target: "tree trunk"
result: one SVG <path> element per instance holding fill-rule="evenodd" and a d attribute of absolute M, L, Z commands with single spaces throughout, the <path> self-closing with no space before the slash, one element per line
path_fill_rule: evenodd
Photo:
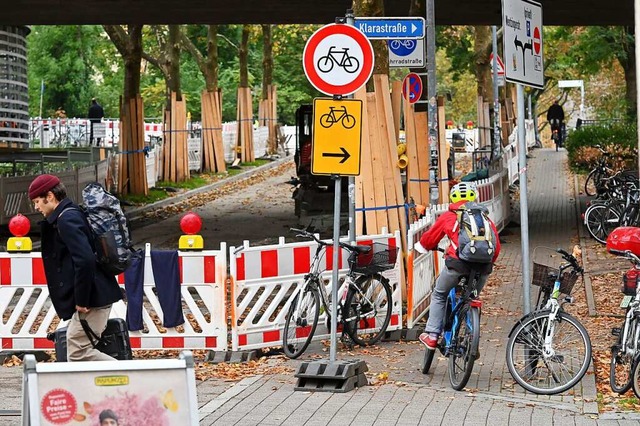
<path fill-rule="evenodd" d="M 239 51 L 240 80 L 239 83 L 240 87 L 249 87 L 248 78 L 248 49 L 249 29 L 249 25 L 243 25 L 242 34 L 242 39 Z"/>
<path fill-rule="evenodd" d="M 218 62 L 217 25 L 209 25 L 208 28 L 207 57 L 206 61 L 207 67 L 206 66 L 207 71 L 204 76 L 205 76 L 206 90 L 210 92 L 215 92 L 218 88 Z"/>
<path fill-rule="evenodd" d="M 140 67 L 142 64 L 142 25 L 130 25 L 127 30 L 129 37 L 128 43 L 124 46 L 122 50 L 116 45 L 122 56 L 124 63 L 124 100 L 134 99 L 140 92 Z"/>
<path fill-rule="evenodd" d="M 384 4 L 383 0 L 353 0 L 353 10 L 355 16 L 380 17 L 384 17 Z M 375 62 L 373 74 L 389 74 L 389 61 L 388 50 L 386 40 L 373 40 L 372 42 L 374 53 L 374 58 Z"/>
<path fill-rule="evenodd" d="M 624 75 L 626 86 L 625 98 L 626 102 L 626 115 L 629 120 L 635 120 L 637 113 L 637 93 L 636 72 L 637 74 L 635 59 L 635 43 L 630 40 L 634 40 L 634 27 L 625 27 L 625 32 L 629 35 L 623 38 L 622 48 L 624 51 L 624 55 L 619 55 L 618 59 L 624 71 Z"/>
<path fill-rule="evenodd" d="M 262 94 L 262 99 L 267 99 L 269 86 L 273 84 L 273 59 L 272 48 L 271 25 L 262 25 L 263 41 L 263 71 Z"/>
<path fill-rule="evenodd" d="M 487 26 L 475 26 L 474 58 L 475 60 L 475 73 L 478 84 L 477 89 L 478 95 L 482 96 L 484 102 L 493 102 L 493 91 L 491 71 L 491 65 L 489 58 L 492 47 L 491 27 Z"/>
<path fill-rule="evenodd" d="M 182 101 L 180 78 L 180 32 L 181 30 L 179 25 L 169 25 L 169 36 L 166 55 L 167 59 L 167 86 L 169 93 L 167 102 L 170 107 L 170 93 L 175 92 L 177 101 Z"/>

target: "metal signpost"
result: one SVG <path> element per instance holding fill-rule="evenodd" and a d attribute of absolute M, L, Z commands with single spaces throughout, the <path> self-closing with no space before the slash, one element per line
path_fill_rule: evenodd
<path fill-rule="evenodd" d="M 502 9 L 504 56 L 506 63 L 506 80 L 517 84 L 518 147 L 519 153 L 520 210 L 522 245 L 523 297 L 524 313 L 530 313 L 530 280 L 529 257 L 529 240 L 527 190 L 526 157 L 527 149 L 526 142 L 524 108 L 524 85 L 542 89 L 544 84 L 543 64 L 542 21 L 542 4 L 529 0 L 502 0 Z"/>
<path fill-rule="evenodd" d="M 358 175 L 360 171 L 360 157 L 362 104 L 361 100 L 343 99 L 344 95 L 352 94 L 367 82 L 373 71 L 374 58 L 372 45 L 364 34 L 354 26 L 342 24 L 330 24 L 319 29 L 307 40 L 303 55 L 303 68 L 308 79 L 315 88 L 334 98 L 314 100 L 314 119 L 312 149 L 312 174 L 331 174 L 335 181 L 333 247 L 332 301 L 337 301 L 340 227 L 341 175 Z M 337 338 L 337 304 L 332 302 L 330 362 L 336 362 Z"/>

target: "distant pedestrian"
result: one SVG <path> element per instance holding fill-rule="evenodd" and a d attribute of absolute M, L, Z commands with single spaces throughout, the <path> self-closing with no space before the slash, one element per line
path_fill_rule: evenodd
<path fill-rule="evenodd" d="M 52 303 L 58 316 L 63 320 L 69 320 L 67 331 L 67 361 L 84 361 L 115 360 L 111 357 L 94 348 L 80 321 L 84 319 L 95 334 L 101 335 L 106 327 L 112 304 L 122 299 L 122 293 L 113 275 L 108 275 L 97 266 L 91 230 L 84 214 L 67 196 L 65 187 L 58 177 L 48 174 L 43 174 L 35 178 L 29 186 L 28 195 L 34 205 L 35 210 L 41 213 L 45 219 L 41 223 L 41 249 L 45 275 Z"/>
<path fill-rule="evenodd" d="M 90 139 L 89 144 L 92 145 L 94 137 L 94 123 L 101 123 L 102 119 L 104 116 L 104 111 L 102 106 L 97 102 L 96 98 L 92 98 L 91 105 L 88 111 L 88 117 L 90 121 Z M 101 139 L 97 137 L 96 146 L 100 146 Z"/>

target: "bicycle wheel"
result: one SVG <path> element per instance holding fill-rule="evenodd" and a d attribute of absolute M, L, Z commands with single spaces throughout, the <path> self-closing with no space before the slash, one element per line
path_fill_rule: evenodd
<path fill-rule="evenodd" d="M 623 324 L 617 342 L 611 348 L 610 375 L 610 385 L 612 390 L 620 394 L 625 394 L 632 386 L 632 382 L 634 381 L 633 360 L 628 354 L 621 353 L 622 345 L 622 334 L 624 331 L 624 322 Z M 630 339 L 632 333 L 629 332 L 627 339 Z M 629 330 L 633 329 L 629 326 Z"/>
<path fill-rule="evenodd" d="M 604 237 L 606 243 L 606 237 L 616 228 L 620 225 L 622 214 L 625 208 L 624 203 L 619 201 L 613 201 L 608 203 L 602 217 L 602 222 Z"/>
<path fill-rule="evenodd" d="M 602 178 L 602 172 L 598 169 L 593 169 L 588 175 L 585 182 L 585 194 L 589 196 L 593 196 L 597 194 L 597 188 Z"/>
<path fill-rule="evenodd" d="M 603 225 L 603 217 L 606 210 L 606 205 L 602 204 L 593 204 L 586 210 L 584 219 L 585 225 L 588 231 L 592 237 L 602 244 L 606 244 L 606 239 L 607 235 Z"/>
<path fill-rule="evenodd" d="M 320 123 L 322 127 L 327 128 L 331 127 L 334 123 L 335 122 L 332 117 L 330 113 L 327 113 L 320 116 Z"/>
<path fill-rule="evenodd" d="M 552 395 L 566 391 L 580 381 L 586 372 L 591 358 L 591 345 L 589 337 L 582 324 L 570 315 L 564 312 L 559 312 L 555 318 L 551 346 L 551 355 L 544 355 L 544 348 L 545 333 L 549 324 L 549 310 L 535 312 L 522 318 L 511 334 L 507 344 L 506 359 L 509 371 L 516 382 L 526 390 L 537 394 Z"/>
<path fill-rule="evenodd" d="M 359 61 L 356 57 L 349 56 L 344 59 L 343 64 L 343 69 L 348 73 L 353 73 L 359 70 L 360 68 Z"/>
<path fill-rule="evenodd" d="M 637 398 L 640 398 L 640 363 L 637 355 L 636 357 L 632 363 L 633 364 L 632 371 L 632 381 L 631 379 L 633 391 Z"/>
<path fill-rule="evenodd" d="M 453 389 L 458 390 L 462 390 L 466 385 L 470 377 L 478 352 L 480 329 L 480 313 L 478 308 L 474 307 L 469 307 L 466 312 L 465 319 L 460 322 L 456 335 L 454 337 L 453 352 L 449 354 L 448 367 L 450 383 Z"/>
<path fill-rule="evenodd" d="M 378 274 L 361 276 L 356 280 L 355 285 L 350 286 L 345 303 L 346 315 L 342 318 L 347 332 L 354 342 L 362 346 L 371 345 L 377 342 L 385 333 L 389 324 L 393 306 L 392 291 L 387 279 Z"/>
<path fill-rule="evenodd" d="M 423 374 L 428 374 L 430 368 L 436 351 L 431 349 L 425 348 L 425 354 L 422 363 L 421 370 Z"/>
<path fill-rule="evenodd" d="M 342 118 L 341 122 L 342 122 L 343 127 L 347 128 L 345 129 L 350 129 L 354 127 L 356 123 L 355 117 L 354 116 L 349 114 L 345 114 Z"/>
<path fill-rule="evenodd" d="M 318 321 L 320 304 L 318 290 L 316 289 L 306 288 L 302 294 L 298 293 L 293 300 L 289 308 L 286 319 L 283 335 L 283 349 L 286 356 L 292 359 L 299 357 L 306 349 L 312 340 Z"/>
<path fill-rule="evenodd" d="M 330 72 L 334 66 L 334 62 L 331 56 L 327 55 L 322 57 L 318 59 L 317 66 L 318 70 L 324 73 Z"/>

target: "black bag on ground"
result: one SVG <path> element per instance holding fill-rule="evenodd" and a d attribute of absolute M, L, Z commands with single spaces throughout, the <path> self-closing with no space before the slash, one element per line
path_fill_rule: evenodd
<path fill-rule="evenodd" d="M 118 318 L 112 318 L 108 320 L 106 328 L 102 334 L 101 338 L 98 338 L 97 334 L 89 327 L 86 321 L 82 320 L 81 323 L 94 348 L 119 360 L 129 360 L 133 359 L 128 330 L 125 320 Z M 55 342 L 56 362 L 67 362 L 67 345 L 66 338 L 67 326 L 48 334 L 47 338 Z"/>

